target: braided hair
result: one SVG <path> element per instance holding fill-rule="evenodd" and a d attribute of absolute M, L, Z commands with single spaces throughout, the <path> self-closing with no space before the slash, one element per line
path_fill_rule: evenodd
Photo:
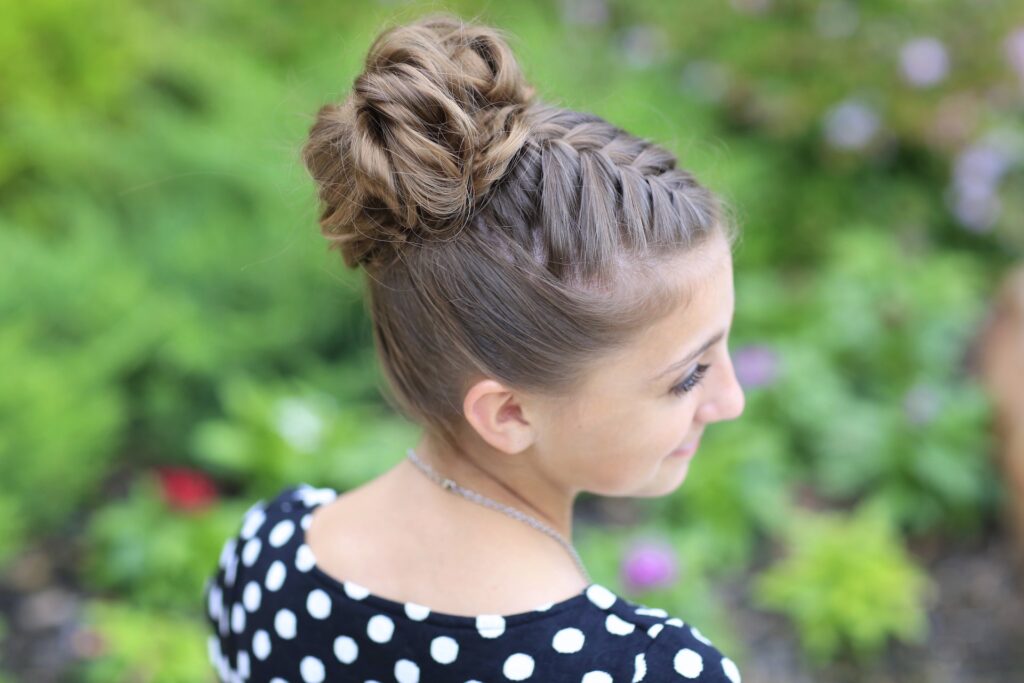
<path fill-rule="evenodd" d="M 348 267 L 366 270 L 375 344 L 395 408 L 457 446 L 465 391 L 480 377 L 492 377 L 515 389 L 555 395 L 573 391 L 602 354 L 614 351 L 680 302 L 660 275 L 675 256 L 693 251 L 715 234 L 734 242 L 737 234 L 725 203 L 678 165 L 674 154 L 597 116 L 541 102 L 522 73 L 503 32 L 443 12 L 384 30 L 375 40 L 346 100 L 320 107 L 301 154 L 321 200 L 320 230 Z"/>

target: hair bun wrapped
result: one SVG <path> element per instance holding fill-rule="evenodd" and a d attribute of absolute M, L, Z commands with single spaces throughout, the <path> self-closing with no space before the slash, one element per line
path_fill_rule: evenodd
<path fill-rule="evenodd" d="M 356 78 L 350 96 L 342 103 L 322 106 L 302 151 L 303 161 L 315 181 L 323 209 L 320 219 L 321 232 L 339 248 L 348 267 L 366 263 L 410 240 L 446 239 L 457 233 L 471 217 L 479 199 L 504 172 L 528 138 L 529 127 L 524 114 L 534 95 L 534 88 L 527 84 L 502 32 L 491 27 L 473 25 L 447 14 L 438 14 L 382 31 L 370 48 L 362 74 Z"/>

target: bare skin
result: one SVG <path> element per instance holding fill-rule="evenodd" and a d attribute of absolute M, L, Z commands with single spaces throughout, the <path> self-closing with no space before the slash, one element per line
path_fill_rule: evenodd
<path fill-rule="evenodd" d="M 672 273 L 695 286 L 693 298 L 637 337 L 630 347 L 597 365 L 580 396 L 556 401 L 518 392 L 490 378 L 482 378 L 467 391 L 463 405 L 467 428 L 464 448 L 469 457 L 457 456 L 425 432 L 413 450 L 434 469 L 464 487 L 537 518 L 571 541 L 573 503 L 581 491 L 608 496 L 651 497 L 669 494 L 682 485 L 693 457 L 671 454 L 681 446 L 698 441 L 707 424 L 740 417 L 745 400 L 728 354 L 728 337 L 734 310 L 731 253 L 725 241 L 717 238 L 698 251 L 681 257 Z M 320 568 L 334 578 L 352 580 L 381 597 L 426 605 L 435 611 L 458 615 L 513 614 L 578 595 L 588 583 L 560 543 L 521 521 L 442 489 L 405 457 L 388 471 L 317 509 L 306 537 Z M 691 375 L 697 364 L 711 364 L 702 382 L 678 396 L 669 390 Z M 698 356 L 669 372 L 665 370 L 720 332 L 724 334 Z"/>

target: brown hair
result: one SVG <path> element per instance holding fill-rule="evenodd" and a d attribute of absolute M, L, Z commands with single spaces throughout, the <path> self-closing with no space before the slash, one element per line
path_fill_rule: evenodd
<path fill-rule="evenodd" d="M 484 375 L 515 389 L 553 396 L 572 395 L 599 357 L 620 348 L 680 303 L 680 292 L 670 290 L 659 276 L 672 257 L 694 249 L 719 232 L 734 246 L 738 234 L 725 203 L 695 180 L 666 149 L 623 130 L 597 116 L 541 103 L 523 76 L 502 30 L 469 23 L 447 13 L 429 15 L 409 24 L 387 28 L 375 40 L 346 100 L 321 106 L 301 152 L 322 206 L 320 229 L 350 268 L 365 267 L 377 355 L 392 393 L 391 406 L 458 449 L 464 393 Z"/>

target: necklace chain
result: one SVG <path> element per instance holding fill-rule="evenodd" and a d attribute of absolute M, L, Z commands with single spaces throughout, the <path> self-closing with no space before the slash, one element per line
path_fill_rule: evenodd
<path fill-rule="evenodd" d="M 505 513 L 512 517 L 524 522 L 550 536 L 560 543 L 571 555 L 588 583 L 592 582 L 589 574 L 575 548 L 556 531 L 546 524 L 529 515 L 509 506 L 507 506 L 461 486 L 449 478 L 443 477 L 435 471 L 418 457 L 412 448 L 408 448 L 407 454 L 410 460 L 426 475 L 444 488 L 460 495 L 472 501 Z"/>

